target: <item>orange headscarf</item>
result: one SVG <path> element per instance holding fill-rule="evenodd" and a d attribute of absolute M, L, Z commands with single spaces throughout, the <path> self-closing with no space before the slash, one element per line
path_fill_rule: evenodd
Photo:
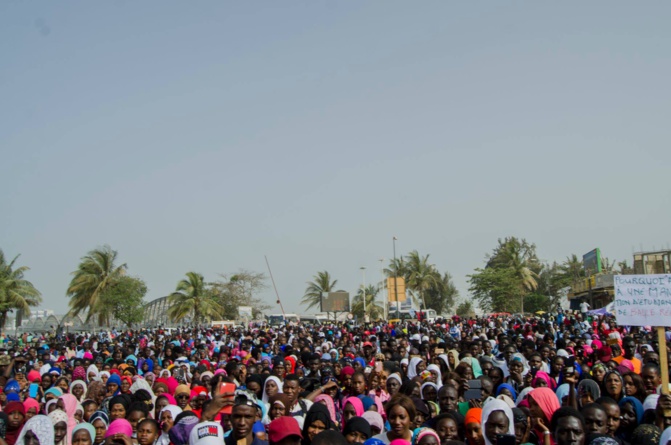
<path fill-rule="evenodd" d="M 481 424 L 482 422 L 482 408 L 472 408 L 467 411 L 464 422 L 464 425 L 469 425 L 467 424 L 474 423 Z"/>

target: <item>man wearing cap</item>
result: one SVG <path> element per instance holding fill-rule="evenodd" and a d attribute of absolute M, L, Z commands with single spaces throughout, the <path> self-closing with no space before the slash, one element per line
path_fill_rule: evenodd
<path fill-rule="evenodd" d="M 268 426 L 269 445 L 300 445 L 302 438 L 302 433 L 297 421 L 293 417 L 284 416 L 274 419 Z"/>

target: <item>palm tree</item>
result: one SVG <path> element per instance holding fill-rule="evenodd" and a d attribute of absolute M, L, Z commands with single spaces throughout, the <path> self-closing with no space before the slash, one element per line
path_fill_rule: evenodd
<path fill-rule="evenodd" d="M 67 290 L 67 295 L 70 299 L 69 304 L 70 310 L 68 315 L 77 316 L 80 312 L 87 311 L 86 323 L 94 316 L 97 316 L 97 322 L 101 325 L 109 325 L 109 312 L 105 310 L 104 294 L 117 280 L 125 274 L 127 267 L 125 263 L 119 266 L 114 265 L 119 253 L 106 244 L 101 248 L 94 249 L 82 258 L 77 270 L 72 273 L 73 277 Z"/>
<path fill-rule="evenodd" d="M 172 306 L 167 310 L 167 315 L 175 322 L 182 320 L 192 315 L 194 324 L 198 324 L 206 319 L 220 318 L 224 311 L 220 304 L 216 300 L 213 294 L 207 289 L 203 275 L 195 272 L 188 272 L 185 279 L 180 280 L 176 287 L 176 291 L 169 295 L 168 303 Z"/>
<path fill-rule="evenodd" d="M 34 286 L 30 281 L 24 279 L 24 272 L 30 269 L 26 266 L 14 267 L 19 256 L 17 255 L 11 262 L 7 263 L 3 252 L 0 248 L 0 330 L 4 331 L 6 321 L 8 312 L 16 310 L 18 315 L 30 315 L 30 307 L 36 306 L 42 301 L 40 292 Z"/>
<path fill-rule="evenodd" d="M 571 256 L 566 258 L 566 259 L 561 266 L 561 269 L 563 273 L 571 278 L 572 282 L 577 282 L 581 278 L 585 276 L 583 261 L 579 259 L 576 254 L 572 254 Z"/>
<path fill-rule="evenodd" d="M 421 300 L 424 306 L 424 310 L 427 309 L 425 297 L 425 292 L 441 284 L 441 277 L 435 267 L 428 263 L 429 255 L 421 257 L 416 249 L 408 254 L 406 258 L 407 278 L 407 285 L 409 289 L 418 293 Z"/>
<path fill-rule="evenodd" d="M 495 253 L 488 263 L 488 267 L 500 267 L 510 269 L 518 282 L 519 295 L 521 303 L 521 312 L 524 313 L 524 298 L 529 292 L 537 289 L 538 285 L 538 275 L 533 269 L 540 267 L 535 254 L 535 245 L 527 243 L 525 239 L 521 241 L 514 237 L 506 238 L 502 243 L 499 239 L 500 244 Z"/>
<path fill-rule="evenodd" d="M 363 291 L 362 287 L 359 288 L 356 295 L 353 300 L 351 311 L 357 317 L 362 318 L 367 314 L 371 320 L 376 320 L 384 318 L 384 308 L 377 302 L 377 295 L 379 291 L 379 287 L 372 285 L 368 285 L 365 290 L 365 296 L 366 306 L 364 315 L 363 298 Z"/>
<path fill-rule="evenodd" d="M 301 304 L 308 304 L 307 308 L 308 310 L 316 306 L 321 308 L 322 294 L 334 291 L 337 281 L 337 280 L 330 281 L 332 278 L 327 271 L 320 271 L 313 277 L 313 281 L 309 282 L 302 299 Z"/>

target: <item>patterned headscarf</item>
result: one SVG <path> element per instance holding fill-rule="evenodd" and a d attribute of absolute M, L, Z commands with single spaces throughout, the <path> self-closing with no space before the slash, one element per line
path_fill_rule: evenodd
<path fill-rule="evenodd" d="M 23 444 L 26 433 L 30 430 L 38 439 L 40 444 L 54 444 L 54 430 L 52 422 L 50 418 L 44 415 L 36 415 L 27 421 L 19 435 L 16 443 Z"/>

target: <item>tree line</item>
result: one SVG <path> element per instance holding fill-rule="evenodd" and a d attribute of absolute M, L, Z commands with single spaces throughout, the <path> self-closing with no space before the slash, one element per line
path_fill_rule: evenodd
<path fill-rule="evenodd" d="M 68 316 L 85 315 L 86 322 L 93 320 L 99 325 L 109 326 L 113 318 L 129 327 L 141 323 L 144 318 L 145 299 L 148 289 L 146 283 L 138 276 L 129 275 L 127 263 L 119 264 L 117 251 L 106 245 L 89 251 L 79 262 L 66 291 L 68 299 Z M 206 281 L 202 274 L 192 271 L 187 272 L 184 278 L 178 281 L 174 292 L 167 296 L 169 300 L 168 317 L 174 322 L 202 323 L 209 320 L 220 319 L 234 320 L 239 318 L 238 310 L 239 306 L 252 306 L 254 318 L 271 308 L 256 295 L 265 288 L 266 274 L 243 270 L 231 275 L 221 274 L 213 281 Z M 28 267 L 16 265 L 17 257 L 8 262 L 0 249 L 0 329 L 4 329 L 8 313 L 16 312 L 18 317 L 30 316 L 30 308 L 38 306 L 42 301 L 40 293 L 31 282 L 23 278 Z"/>
<path fill-rule="evenodd" d="M 452 280 L 451 275 L 447 272 L 440 272 L 435 264 L 429 263 L 429 255 L 422 256 L 416 249 L 406 255 L 390 261 L 389 265 L 383 271 L 387 278 L 396 277 L 405 279 L 406 288 L 416 307 L 423 309 L 432 308 L 438 313 L 445 313 L 450 310 L 458 296 L 458 291 Z M 383 283 L 379 285 L 369 285 L 364 289 L 360 286 L 352 300 L 350 309 L 352 314 L 360 318 L 367 314 L 373 320 L 384 318 L 384 306 L 380 300 L 386 301 L 386 295 L 378 300 L 378 295 L 383 292 L 387 286 Z M 328 271 L 319 271 L 308 283 L 301 303 L 307 306 L 308 310 L 315 308 L 319 309 L 323 294 L 336 291 L 337 285 L 337 279 L 333 279 Z M 366 303 L 364 313 L 364 294 Z"/>

